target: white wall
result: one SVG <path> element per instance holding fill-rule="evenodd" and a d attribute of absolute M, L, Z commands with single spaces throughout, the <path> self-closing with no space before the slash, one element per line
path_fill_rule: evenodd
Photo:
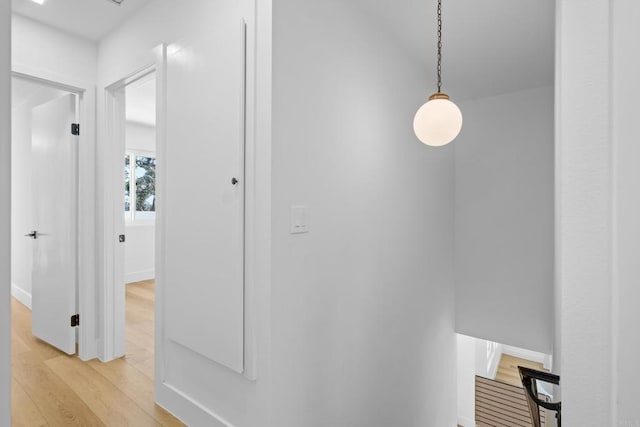
<path fill-rule="evenodd" d="M 50 80 L 58 81 L 83 87 L 89 84 L 95 84 L 97 65 L 97 45 L 93 42 L 76 37 L 19 15 L 13 14 L 12 19 L 12 65 L 15 70 L 44 77 Z"/>
<path fill-rule="evenodd" d="M 426 98 L 430 87 L 420 66 L 409 59 L 386 31 L 357 10 L 350 10 L 348 2 L 279 0 L 274 5 L 273 213 L 272 332 L 273 424 L 279 426 L 453 426 L 456 422 L 456 370 L 452 277 L 453 187 L 453 148 L 432 149 L 419 143 L 413 134 L 410 120 Z M 289 209 L 292 204 L 307 204 L 310 208 L 311 228 L 309 234 L 289 235 Z"/>
<path fill-rule="evenodd" d="M 614 311 L 614 376 L 616 380 L 613 391 L 616 404 L 615 408 L 618 426 L 640 426 L 640 387 L 640 373 L 636 368 L 640 355 L 640 336 L 637 329 L 640 324 L 640 311 L 638 307 L 640 300 L 640 265 L 638 258 L 640 251 L 640 143 L 640 133 L 637 126 L 637 100 L 640 93 L 638 78 L 640 71 L 640 60 L 637 54 L 637 41 L 640 36 L 640 29 L 637 24 L 640 13 L 640 5 L 637 1 L 619 0 L 613 2 L 613 39 L 612 43 L 613 61 L 612 89 L 614 176 L 614 254 L 615 258 L 613 303 Z"/>
<path fill-rule="evenodd" d="M 274 71 L 275 117 L 274 123 L 273 190 L 272 293 L 262 287 L 258 303 L 261 322 L 257 382 L 251 382 L 216 365 L 207 363 L 198 373 L 203 387 L 191 388 L 185 379 L 180 388 L 207 410 L 237 426 L 390 425 L 455 425 L 455 339 L 453 328 L 452 262 L 453 154 L 451 149 L 432 150 L 419 144 L 411 133 L 410 119 L 427 94 L 416 93 L 415 87 L 427 87 L 419 67 L 407 60 L 379 29 L 338 3 L 281 1 L 275 4 L 274 35 L 277 42 Z M 151 49 L 161 42 L 182 39 L 204 3 L 195 0 L 179 5 L 169 1 L 157 0 L 100 44 L 100 66 L 102 87 L 154 61 Z M 289 236 L 289 205 L 298 202 L 310 203 L 313 228 L 308 236 Z M 167 360 L 167 366 L 178 367 L 175 360 Z M 268 37 L 268 22 L 263 35 Z"/>
<path fill-rule="evenodd" d="M 617 334 L 612 330 L 611 205 L 610 84 L 610 68 L 611 28 L 609 0 L 558 0 L 558 45 L 556 123 L 556 217 L 557 249 L 556 254 L 559 307 L 560 360 L 563 424 L 569 426 L 630 426 L 638 423 L 616 424 L 612 409 L 614 398 L 612 383 L 615 370 L 612 355 L 612 337 Z M 619 23 L 625 28 L 635 28 L 635 23 L 624 20 Z M 634 96 L 625 89 L 623 97 Z M 556 353 L 554 364 L 559 361 Z M 631 365 L 623 369 L 634 369 Z"/>
<path fill-rule="evenodd" d="M 475 381 L 477 361 L 477 341 L 475 338 L 457 334 L 457 341 L 457 403 L 458 425 L 465 427 L 475 427 Z M 483 375 L 479 372 L 478 375 Z"/>
<path fill-rule="evenodd" d="M 155 128 L 156 127 L 129 121 L 126 124 L 125 134 L 126 142 L 126 148 L 133 150 L 141 150 L 155 153 L 156 147 L 156 135 Z M 155 109 L 155 105 L 149 107 Z"/>
<path fill-rule="evenodd" d="M 129 283 L 152 279 L 155 277 L 155 226 L 152 224 L 143 224 L 139 225 L 126 225 L 126 232 L 125 263 L 125 283 Z"/>
<path fill-rule="evenodd" d="M 10 74 L 10 41 L 11 37 L 10 6 L 10 1 L 2 1 L 0 5 L 0 427 L 9 427 L 11 423 L 11 321 L 10 296 L 11 230 L 11 138 L 10 101 L 11 97 Z"/>
<path fill-rule="evenodd" d="M 32 274 L 33 243 L 23 235 L 33 229 L 32 210 L 33 205 L 31 187 L 32 175 L 31 160 L 31 116 L 32 106 L 28 105 L 12 110 L 12 126 L 11 130 L 12 150 L 12 198 L 11 208 L 12 218 L 12 239 L 11 246 L 12 258 L 11 262 L 12 270 L 11 274 L 12 294 L 30 308 L 32 288 Z"/>
<path fill-rule="evenodd" d="M 456 159 L 455 249 L 456 315 L 456 330 L 460 333 L 550 354 L 553 348 L 554 331 L 553 264 L 554 245 L 553 238 L 553 179 L 554 175 L 553 88 L 545 87 L 459 103 L 465 120 L 461 134 L 454 143 Z"/>
<path fill-rule="evenodd" d="M 144 280 L 153 279 L 155 276 L 155 223 L 145 223 L 141 224 L 126 224 L 126 231 L 125 256 L 125 282 L 129 283 Z M 132 122 L 127 122 L 125 131 L 126 145 L 127 150 L 142 150 L 148 152 L 155 153 L 156 145 L 156 138 L 155 127 Z"/>

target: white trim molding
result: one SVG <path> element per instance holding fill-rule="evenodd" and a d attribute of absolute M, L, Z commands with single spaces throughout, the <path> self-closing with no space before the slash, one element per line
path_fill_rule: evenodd
<path fill-rule="evenodd" d="M 156 72 L 156 63 L 150 63 L 109 85 L 101 86 L 104 100 L 104 116 L 102 120 L 104 128 L 98 148 L 104 162 L 101 166 L 98 192 L 103 194 L 101 215 L 102 237 L 98 244 L 102 250 L 102 292 L 99 298 L 99 305 L 103 309 L 101 350 L 99 357 L 104 363 L 123 356 L 125 352 L 125 296 L 124 287 L 126 282 L 124 267 L 125 256 L 124 247 L 117 237 L 127 232 L 122 207 L 117 202 L 124 182 L 115 177 L 124 176 L 122 160 L 126 151 L 125 142 L 125 87 L 130 84 Z"/>
<path fill-rule="evenodd" d="M 11 296 L 18 300 L 22 304 L 31 310 L 32 308 L 32 294 L 25 291 L 17 285 L 15 283 L 11 283 Z"/>
<path fill-rule="evenodd" d="M 128 273 L 125 276 L 125 283 L 128 284 L 147 280 L 151 280 L 155 278 L 155 269 L 146 270 Z"/>
<path fill-rule="evenodd" d="M 233 424 L 213 412 L 195 400 L 168 383 L 156 384 L 156 400 L 157 404 L 166 409 L 168 403 L 174 410 L 173 415 L 188 425 L 218 427 L 235 427 Z"/>
<path fill-rule="evenodd" d="M 11 63 L 11 10 L 9 2 L 2 2 L 0 9 L 0 151 L 0 427 L 9 427 L 11 423 L 11 313 L 10 307 L 11 255 L 11 93 L 10 71 Z"/>
<path fill-rule="evenodd" d="M 490 379 L 494 380 L 496 377 L 498 371 L 502 356 L 507 351 L 504 351 L 505 346 L 501 345 L 503 344 L 496 343 L 497 345 L 490 361 L 487 367 L 487 375 Z"/>
<path fill-rule="evenodd" d="M 476 423 L 474 419 L 466 418 L 468 417 L 463 417 L 459 416 L 458 419 L 457 423 L 459 426 L 466 427 L 476 427 Z"/>

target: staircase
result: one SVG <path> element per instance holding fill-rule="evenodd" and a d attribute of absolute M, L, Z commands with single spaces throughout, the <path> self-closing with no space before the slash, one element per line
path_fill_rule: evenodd
<path fill-rule="evenodd" d="M 533 427 L 524 388 L 476 376 L 475 384 L 476 386 L 476 425 L 479 427 Z M 541 410 L 541 426 L 545 426 L 545 413 Z"/>

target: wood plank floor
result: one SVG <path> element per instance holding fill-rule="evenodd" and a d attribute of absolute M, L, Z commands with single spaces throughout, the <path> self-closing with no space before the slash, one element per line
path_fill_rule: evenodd
<path fill-rule="evenodd" d="M 477 427 L 531 427 L 532 423 L 527 402 L 525 396 L 525 392 L 523 388 L 501 382 L 488 379 L 476 376 L 476 390 L 475 401 L 476 409 L 475 418 Z M 542 425 L 544 425 L 544 414 L 541 414 L 542 418 Z"/>
<path fill-rule="evenodd" d="M 146 281 L 127 285 L 126 316 L 127 356 L 106 364 L 97 361 L 83 362 L 76 357 L 70 357 L 33 337 L 31 333 L 31 312 L 16 300 L 12 300 L 12 422 L 13 427 L 68 426 L 184 426 L 181 422 L 153 402 L 154 358 L 154 281 Z"/>
<path fill-rule="evenodd" d="M 520 378 L 517 366 L 521 366 L 541 371 L 548 372 L 548 370 L 544 369 L 543 364 L 520 358 L 507 354 L 503 354 L 501 358 L 495 380 L 508 384 L 522 388 L 522 384 Z"/>

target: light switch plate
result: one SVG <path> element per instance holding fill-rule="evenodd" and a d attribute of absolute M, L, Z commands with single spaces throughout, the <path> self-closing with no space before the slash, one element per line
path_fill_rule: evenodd
<path fill-rule="evenodd" d="M 290 222 L 290 234 L 300 234 L 309 232 L 309 210 L 308 206 L 300 205 L 291 206 Z"/>

